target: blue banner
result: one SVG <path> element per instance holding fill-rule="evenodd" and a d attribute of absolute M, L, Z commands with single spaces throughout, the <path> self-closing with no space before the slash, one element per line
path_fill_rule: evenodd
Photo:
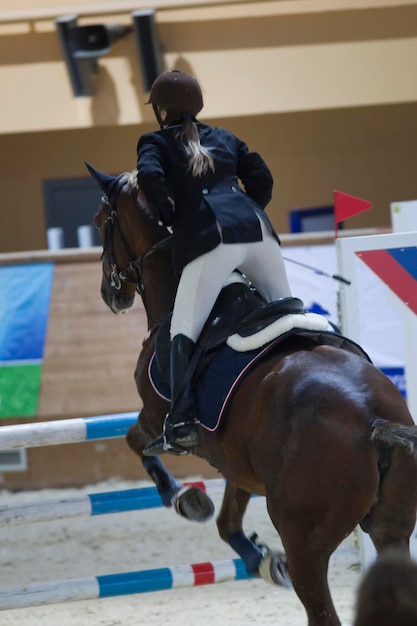
<path fill-rule="evenodd" d="M 54 265 L 50 263 L 40 263 L 38 264 L 25 264 L 0 268 L 0 417 L 31 416 L 36 415 L 41 377 L 41 370 L 48 322 Z"/>

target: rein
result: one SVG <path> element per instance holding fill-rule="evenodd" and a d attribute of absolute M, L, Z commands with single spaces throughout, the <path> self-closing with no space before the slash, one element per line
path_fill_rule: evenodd
<path fill-rule="evenodd" d="M 167 243 L 171 240 L 171 235 L 153 245 L 151 248 L 138 257 L 134 259 L 127 242 L 120 227 L 117 212 L 109 200 L 107 196 L 103 196 L 101 202 L 109 209 L 109 213 L 104 222 L 104 238 L 103 251 L 101 257 L 111 269 L 110 278 L 110 283 L 111 287 L 117 290 L 121 289 L 122 283 L 135 284 L 137 293 L 141 296 L 145 308 L 147 311 L 145 288 L 143 277 L 143 269 L 144 261 L 155 252 L 167 250 Z M 128 266 L 124 269 L 119 268 L 115 259 L 112 240 L 113 228 L 116 228 L 120 241 L 128 259 Z M 134 271 L 135 277 L 128 276 Z"/>

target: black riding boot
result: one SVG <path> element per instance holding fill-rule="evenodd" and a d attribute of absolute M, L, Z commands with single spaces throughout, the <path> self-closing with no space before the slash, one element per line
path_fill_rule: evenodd
<path fill-rule="evenodd" d="M 163 429 L 163 435 L 150 443 L 144 450 L 144 455 L 157 455 L 167 451 L 179 455 L 187 453 L 187 448 L 197 445 L 198 439 L 194 409 L 194 396 L 191 383 L 192 376 L 187 375 L 187 369 L 191 358 L 195 350 L 195 342 L 183 334 L 178 334 L 171 340 L 170 362 L 171 408 L 165 419 Z"/>
<path fill-rule="evenodd" d="M 170 371 L 171 405 L 170 411 L 165 420 L 164 429 L 164 433 L 167 443 L 173 445 L 178 444 L 183 447 L 190 447 L 196 445 L 198 441 L 195 419 L 194 404 L 194 397 L 191 380 L 186 380 L 188 366 L 195 349 L 195 342 L 186 336 L 178 333 L 171 341 L 170 360 Z"/>

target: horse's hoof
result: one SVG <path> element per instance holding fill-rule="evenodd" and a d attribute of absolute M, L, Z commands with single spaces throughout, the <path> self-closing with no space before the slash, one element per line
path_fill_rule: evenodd
<path fill-rule="evenodd" d="M 289 575 L 287 565 L 287 561 L 284 553 L 268 550 L 260 562 L 258 569 L 260 575 L 265 581 L 275 585 L 278 585 L 286 587 L 292 587 L 292 582 Z"/>
<path fill-rule="evenodd" d="M 215 508 L 213 503 L 209 496 L 200 488 L 189 485 L 182 488 L 175 494 L 172 500 L 172 504 L 177 513 L 188 520 L 203 522 L 207 521 L 213 516 Z"/>

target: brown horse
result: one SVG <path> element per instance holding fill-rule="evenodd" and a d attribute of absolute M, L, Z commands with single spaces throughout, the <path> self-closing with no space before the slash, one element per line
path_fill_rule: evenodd
<path fill-rule="evenodd" d="M 249 572 L 257 572 L 265 555 L 255 539 L 246 537 L 242 529 L 242 518 L 252 493 L 265 496 L 269 515 L 282 541 L 292 584 L 307 613 L 309 626 L 341 626 L 328 587 L 328 559 L 344 539 L 359 525 L 370 535 L 378 553 L 392 546 L 409 555 L 409 540 L 416 521 L 417 495 L 417 429 L 402 396 L 389 379 L 360 354 L 330 345 L 320 345 L 304 336 L 290 335 L 279 349 L 274 349 L 249 372 L 231 399 L 224 426 L 212 433 L 200 427 L 198 447 L 192 451 L 217 468 L 226 479 L 225 495 L 217 521 L 219 535 L 242 557 Z M 126 440 L 156 483 L 166 506 L 177 499 L 178 483 L 166 472 L 158 458 L 143 456 L 144 446 L 159 433 L 169 405 L 155 393 L 148 379 L 148 364 L 154 352 L 155 340 L 160 323 L 171 311 L 177 284 L 167 249 L 161 243 L 169 233 L 150 218 L 151 212 L 136 182 L 135 173 L 111 177 L 90 169 L 105 194 L 95 220 L 103 242 L 101 295 L 114 314 L 132 306 L 137 290 L 141 295 L 147 314 L 149 330 L 139 357 L 135 377 L 143 405 L 138 423 L 131 428 Z"/>

